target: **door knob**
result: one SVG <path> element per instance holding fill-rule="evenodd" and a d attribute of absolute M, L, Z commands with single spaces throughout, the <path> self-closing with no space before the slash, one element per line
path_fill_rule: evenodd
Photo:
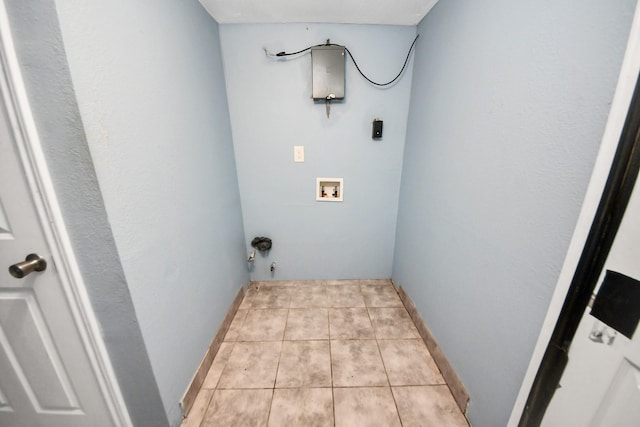
<path fill-rule="evenodd" d="M 47 263 L 45 259 L 36 254 L 29 254 L 24 261 L 10 266 L 9 271 L 12 276 L 16 278 L 22 278 L 34 271 L 43 271 L 47 268 Z"/>

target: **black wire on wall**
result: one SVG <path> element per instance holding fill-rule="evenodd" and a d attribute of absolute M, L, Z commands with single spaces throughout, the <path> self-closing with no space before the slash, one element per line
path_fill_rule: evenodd
<path fill-rule="evenodd" d="M 403 73 L 408 63 L 412 51 L 419 37 L 419 34 L 417 34 L 410 47 L 403 65 L 397 75 L 391 80 L 385 83 L 376 82 L 365 75 L 358 65 L 356 59 L 347 47 L 345 45 L 345 50 L 351 58 L 356 68 L 360 75 L 373 85 L 381 87 L 389 86 L 397 81 Z M 330 43 L 327 40 L 327 43 L 310 46 L 304 49 L 294 52 L 287 52 L 283 51 L 273 54 L 264 49 L 267 55 L 275 57 L 295 56 L 309 51 L 314 47 L 331 46 L 341 46 L 341 45 Z"/>

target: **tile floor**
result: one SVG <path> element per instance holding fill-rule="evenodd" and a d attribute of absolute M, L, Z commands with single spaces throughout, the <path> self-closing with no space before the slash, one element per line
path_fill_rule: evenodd
<path fill-rule="evenodd" d="M 223 342 L 183 427 L 206 426 L 349 426 L 436 426 L 440 427 L 469 425 L 457 406 L 446 384 L 390 281 L 376 280 L 351 281 L 255 282 L 251 284 Z"/>

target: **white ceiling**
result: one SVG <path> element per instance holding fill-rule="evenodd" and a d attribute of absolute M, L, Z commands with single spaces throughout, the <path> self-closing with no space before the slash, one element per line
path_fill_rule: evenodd
<path fill-rule="evenodd" d="M 199 0 L 218 23 L 342 23 L 364 24 L 417 25 L 438 0 Z"/>

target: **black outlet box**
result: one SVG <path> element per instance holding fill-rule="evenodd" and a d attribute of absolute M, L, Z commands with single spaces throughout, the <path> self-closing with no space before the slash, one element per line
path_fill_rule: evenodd
<path fill-rule="evenodd" d="M 375 139 L 381 139 L 382 137 L 383 125 L 383 121 L 379 119 L 374 119 L 372 125 L 372 138 Z"/>

